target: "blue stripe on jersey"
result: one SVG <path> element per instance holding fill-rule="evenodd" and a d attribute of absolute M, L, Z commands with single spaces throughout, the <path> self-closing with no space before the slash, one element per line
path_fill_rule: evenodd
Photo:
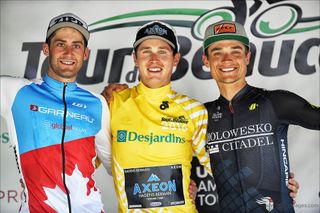
<path fill-rule="evenodd" d="M 64 107 L 62 98 L 63 88 L 63 83 L 58 82 L 46 76 L 42 84 L 30 84 L 20 89 L 15 98 L 12 109 L 17 136 L 19 143 L 19 148 L 20 154 L 36 149 L 61 143 L 63 124 L 63 115 Z M 96 135 L 101 128 L 102 103 L 99 98 L 87 91 L 77 87 L 75 83 L 68 83 L 66 93 L 66 98 L 68 109 L 66 125 L 65 141 L 69 141 Z"/>

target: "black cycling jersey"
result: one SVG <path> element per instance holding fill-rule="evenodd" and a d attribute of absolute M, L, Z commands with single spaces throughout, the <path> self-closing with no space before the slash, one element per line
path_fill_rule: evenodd
<path fill-rule="evenodd" d="M 287 188 L 290 168 L 289 166 L 287 144 L 287 133 L 289 124 L 299 125 L 306 128 L 313 129 L 320 129 L 320 109 L 310 104 L 305 100 L 299 96 L 290 92 L 282 90 L 270 91 L 246 85 L 230 102 L 221 96 L 215 101 L 204 104 L 208 110 L 208 139 L 207 148 L 210 155 L 211 165 L 218 192 L 221 212 L 231 213 L 234 212 L 294 212 L 293 204 Z"/>

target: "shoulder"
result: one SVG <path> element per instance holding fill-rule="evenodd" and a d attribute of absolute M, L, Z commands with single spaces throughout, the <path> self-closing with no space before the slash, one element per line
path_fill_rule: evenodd
<path fill-rule="evenodd" d="M 21 77 L 14 76 L 2 75 L 0 77 L 1 83 L 10 87 L 13 87 L 21 85 L 21 86 L 28 85 L 34 83 L 41 83 L 42 81 L 42 79 L 37 79 L 29 80 L 25 78 Z"/>
<path fill-rule="evenodd" d="M 84 103 L 85 104 L 97 104 L 103 108 L 106 108 L 107 106 L 107 102 L 105 98 L 101 95 L 93 91 L 88 90 L 81 87 L 77 87 L 76 97 L 82 99 L 82 100 Z"/>
<path fill-rule="evenodd" d="M 204 119 L 206 118 L 208 113 L 207 110 L 203 104 L 197 100 L 186 95 L 180 94 L 174 91 L 168 96 L 171 96 L 172 100 L 182 108 L 190 117 L 190 118 L 194 120 L 194 119 L 198 120 L 199 119 Z"/>
<path fill-rule="evenodd" d="M 13 95 L 17 93 L 23 88 L 26 86 L 33 84 L 40 84 L 44 81 L 41 79 L 37 79 L 29 80 L 25 78 L 19 77 L 7 76 L 1 75 L 0 78 L 0 86 L 1 94 L 4 95 L 4 94 Z"/>
<path fill-rule="evenodd" d="M 203 104 L 197 100 L 186 95 L 178 93 L 174 91 L 172 93 L 168 95 L 174 102 L 180 105 L 184 108 L 187 109 L 191 109 L 195 108 L 200 109 L 205 109 L 205 108 L 204 104 Z"/>
<path fill-rule="evenodd" d="M 301 98 L 300 96 L 290 91 L 282 89 L 270 90 L 267 89 L 254 87 L 254 92 L 257 93 L 258 93 L 267 98 L 271 100 L 272 101 L 279 101 L 281 102 L 285 100 L 295 99 L 300 97 Z"/>
<path fill-rule="evenodd" d="M 112 94 L 114 98 L 115 101 L 125 101 L 131 97 L 132 95 L 132 91 L 137 87 L 132 87 L 134 88 L 128 88 L 123 90 L 119 92 L 113 92 Z"/>
<path fill-rule="evenodd" d="M 255 88 L 255 93 L 259 94 L 263 99 L 265 101 L 269 103 L 273 106 L 274 110 L 278 111 L 282 110 L 283 112 L 287 111 L 291 111 L 294 108 L 303 106 L 309 103 L 302 97 L 297 94 L 287 90 L 282 89 L 272 90 L 265 89 L 259 88 Z"/>
<path fill-rule="evenodd" d="M 204 103 L 204 105 L 207 109 L 212 107 L 212 106 L 216 105 L 216 101 L 218 100 L 213 100 L 215 101 L 211 101 Z"/>

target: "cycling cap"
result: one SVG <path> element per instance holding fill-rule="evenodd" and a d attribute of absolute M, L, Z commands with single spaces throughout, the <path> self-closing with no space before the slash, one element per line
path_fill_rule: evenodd
<path fill-rule="evenodd" d="M 47 32 L 46 38 L 48 39 L 53 32 L 60 28 L 65 27 L 70 27 L 74 28 L 80 32 L 83 35 L 87 42 L 88 42 L 90 35 L 87 24 L 80 18 L 77 16 L 71 13 L 65 13 L 51 19 L 51 20 L 48 27 Z"/>
<path fill-rule="evenodd" d="M 249 48 L 249 40 L 245 31 L 244 26 L 234 21 L 223 20 L 216 23 L 210 25 L 206 28 L 203 45 L 203 50 L 205 51 L 209 46 L 215 42 L 223 40 L 236 40 L 240 42 Z"/>
<path fill-rule="evenodd" d="M 173 47 L 175 53 L 178 52 L 178 41 L 175 30 L 172 27 L 172 26 L 166 23 L 159 21 L 153 21 L 146 24 L 139 28 L 136 34 L 136 38 L 134 43 L 133 46 L 135 48 L 144 41 L 148 39 L 157 38 L 155 39 L 160 39 L 166 42 L 172 47 Z"/>

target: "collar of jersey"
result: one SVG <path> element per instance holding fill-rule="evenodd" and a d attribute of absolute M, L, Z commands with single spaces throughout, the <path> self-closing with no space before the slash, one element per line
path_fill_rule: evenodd
<path fill-rule="evenodd" d="M 146 86 L 141 82 L 137 85 L 137 93 L 140 95 L 145 95 L 149 97 L 150 98 L 157 98 L 161 97 L 166 96 L 170 93 L 171 89 L 171 83 L 168 84 L 168 85 L 158 88 L 150 88 Z"/>
<path fill-rule="evenodd" d="M 65 83 L 58 81 L 52 78 L 47 75 L 46 74 L 44 78 L 43 78 L 45 83 L 51 88 L 55 90 L 63 90 L 63 88 L 65 84 Z M 68 82 L 67 85 L 67 89 L 66 87 L 67 91 L 68 91 L 76 89 L 77 85 L 76 82 Z"/>
<path fill-rule="evenodd" d="M 232 98 L 231 102 L 234 104 L 239 101 L 243 99 L 243 97 L 247 95 L 252 89 L 253 88 L 249 85 L 247 84 Z M 229 105 L 230 100 L 229 102 L 225 97 L 224 98 L 221 94 L 219 98 L 220 103 L 225 103 L 223 104 Z"/>

